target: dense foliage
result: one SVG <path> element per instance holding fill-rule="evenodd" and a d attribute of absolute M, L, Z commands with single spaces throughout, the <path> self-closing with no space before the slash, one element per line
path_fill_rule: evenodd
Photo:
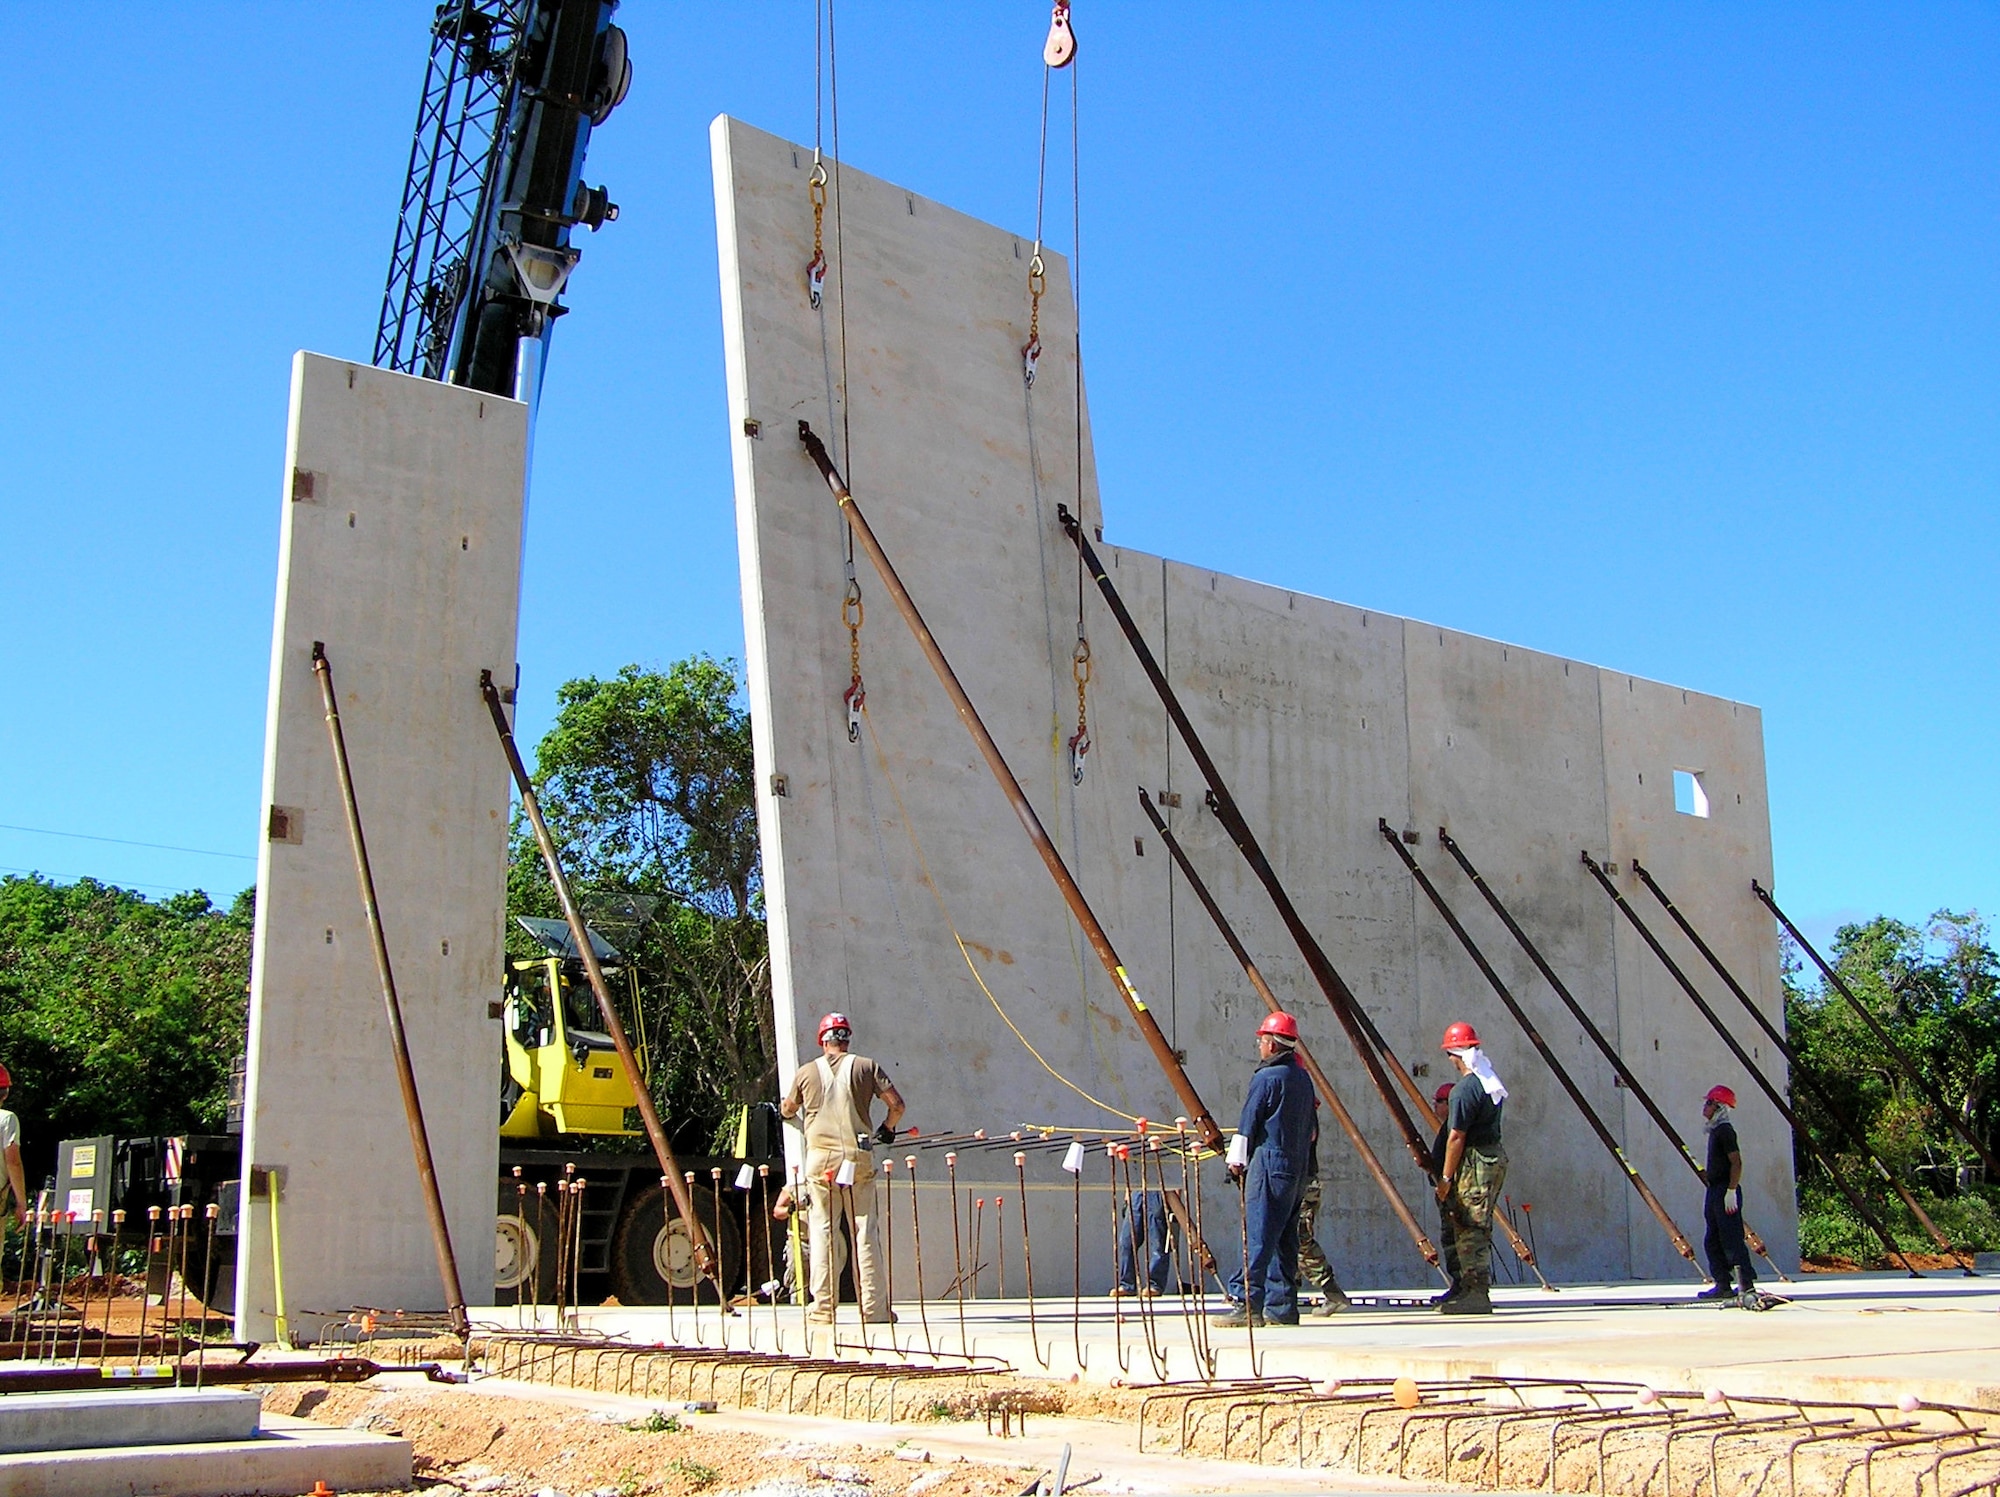
<path fill-rule="evenodd" d="M 89 880 L 62 885 L 35 876 L 0 879 L 0 1053 L 15 1083 L 7 1106 L 22 1118 L 24 1162 L 31 1191 L 52 1168 L 56 1144 L 64 1137 L 223 1130 L 232 1067 L 243 1045 L 254 891 L 245 891 L 226 911 L 197 890 L 154 903 L 135 893 Z"/>
<path fill-rule="evenodd" d="M 1934 1244 L 1906 1208 L 1876 1177 L 1850 1138 L 1857 1124 L 1876 1153 L 1913 1191 L 1936 1225 L 1961 1247 L 2000 1249 L 2000 1184 L 1945 1120 L 1947 1111 L 1990 1152 L 2000 1153 L 2000 962 L 1978 915 L 1939 911 L 1921 928 L 1885 917 L 1839 929 L 1828 957 L 1844 983 L 1917 1068 L 1914 1081 L 1818 970 L 1787 962 L 1787 1024 L 1802 1063 L 1835 1104 L 1830 1110 L 1805 1087 L 1794 1084 L 1794 1104 L 1811 1135 L 1836 1154 L 1846 1180 L 1861 1188 L 1902 1249 L 1934 1252 Z M 1882 1248 L 1802 1147 L 1797 1149 L 1802 1249 L 1807 1255 L 1876 1261 Z"/>
<path fill-rule="evenodd" d="M 610 679 L 574 679 L 559 689 L 557 720 L 538 745 L 534 776 L 544 812 L 590 923 L 637 964 L 655 1098 L 678 1146 L 704 1151 L 740 1106 L 776 1095 L 776 1045 L 756 824 L 750 726 L 734 664 L 696 655 L 657 672 L 629 665 Z M 556 916 L 561 912 L 528 826 L 517 817 L 510 875 L 510 913 Z M 518 929 L 509 932 L 515 955 L 534 954 Z"/>

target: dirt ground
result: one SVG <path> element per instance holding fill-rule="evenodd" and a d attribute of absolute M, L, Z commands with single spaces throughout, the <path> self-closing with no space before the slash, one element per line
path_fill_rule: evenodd
<path fill-rule="evenodd" d="M 652 1416 L 628 1421 L 527 1399 L 454 1390 L 386 1391 L 368 1387 L 289 1384 L 272 1388 L 263 1395 L 265 1410 L 332 1425 L 397 1433 L 413 1442 L 418 1489 L 491 1493 L 501 1497 L 531 1497 L 548 1489 L 565 1497 L 637 1497 L 641 1494 L 687 1497 L 753 1493 L 761 1497 L 901 1497 L 1016 1497 L 1040 1472 L 1014 1465 L 926 1458 L 921 1426 L 913 1426 L 898 1451 L 846 1443 L 773 1439 L 705 1424 L 704 1417 L 664 1405 Z"/>

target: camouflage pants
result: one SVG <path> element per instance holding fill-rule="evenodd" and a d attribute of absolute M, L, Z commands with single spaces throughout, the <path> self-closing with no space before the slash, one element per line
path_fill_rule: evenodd
<path fill-rule="evenodd" d="M 1337 1294 L 1341 1292 L 1332 1268 L 1316 1239 L 1315 1226 L 1321 1199 L 1321 1181 L 1314 1175 L 1304 1185 L 1299 1213 L 1299 1283 L 1313 1287 L 1324 1293 Z"/>
<path fill-rule="evenodd" d="M 1508 1161 L 1503 1147 L 1496 1146 L 1491 1153 L 1469 1146 L 1464 1152 L 1456 1179 L 1443 1208 L 1447 1237 L 1451 1240 L 1457 1269 L 1456 1282 L 1466 1287 L 1490 1285 L 1490 1262 L 1493 1214 L 1502 1192 Z"/>

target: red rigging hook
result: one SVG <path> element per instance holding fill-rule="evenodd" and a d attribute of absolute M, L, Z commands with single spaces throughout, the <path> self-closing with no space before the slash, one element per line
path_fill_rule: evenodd
<path fill-rule="evenodd" d="M 1058 69 L 1068 66 L 1075 59 L 1077 42 L 1071 26 L 1069 0 L 1054 0 L 1051 23 L 1043 54 L 1045 63 L 1049 68 Z"/>

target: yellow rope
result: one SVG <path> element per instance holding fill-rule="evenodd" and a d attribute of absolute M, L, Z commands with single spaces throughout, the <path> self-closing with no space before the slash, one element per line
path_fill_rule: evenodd
<path fill-rule="evenodd" d="M 896 803 L 908 839 L 918 860 L 923 879 L 975 982 L 1007 1027 L 1048 1074 L 1083 1099 L 1107 1113 L 1133 1123 L 1140 1121 L 1137 1116 L 1123 1111 L 1094 1097 L 1056 1070 L 1017 1027 L 984 980 L 953 920 L 932 875 L 911 818 L 901 796 L 870 714 L 864 701 L 861 711 L 884 778 Z"/>

